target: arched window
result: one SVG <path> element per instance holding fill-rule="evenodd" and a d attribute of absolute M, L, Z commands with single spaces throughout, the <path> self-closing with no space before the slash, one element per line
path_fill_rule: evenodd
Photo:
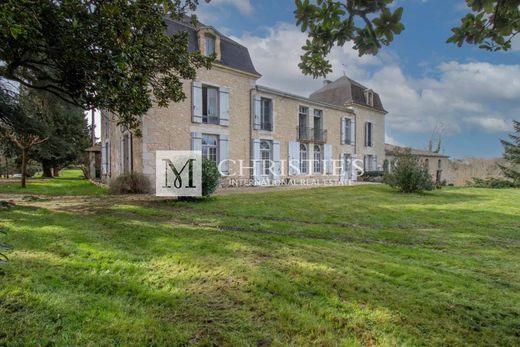
<path fill-rule="evenodd" d="M 307 147 L 305 144 L 301 144 L 300 147 L 300 171 L 303 175 L 304 174 L 308 173 L 308 156 Z"/>
<path fill-rule="evenodd" d="M 440 158 L 438 161 L 438 169 L 441 170 L 442 168 L 442 162 Z"/>
<path fill-rule="evenodd" d="M 429 159 L 425 159 L 425 163 L 424 161 L 426 167 L 429 168 Z"/>
<path fill-rule="evenodd" d="M 269 141 L 261 141 L 260 146 L 260 151 L 262 166 L 262 171 L 263 175 L 268 176 L 270 175 L 271 159 L 271 145 Z"/>
<path fill-rule="evenodd" d="M 314 145 L 314 156 L 313 169 L 314 173 L 321 173 L 321 150 L 321 146 L 317 145 Z"/>

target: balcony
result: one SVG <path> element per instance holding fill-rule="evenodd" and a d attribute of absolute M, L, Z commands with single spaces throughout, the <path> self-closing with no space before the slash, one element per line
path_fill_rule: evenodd
<path fill-rule="evenodd" d="M 321 144 L 326 143 L 327 139 L 327 130 L 325 130 L 318 128 L 314 128 L 313 135 L 314 133 L 314 141 L 315 143 L 319 143 Z"/>
<path fill-rule="evenodd" d="M 297 132 L 297 138 L 299 142 L 312 142 L 313 140 L 313 128 L 299 126 L 299 127 L 296 128 Z"/>
<path fill-rule="evenodd" d="M 297 127 L 297 138 L 299 142 L 307 142 L 322 143 L 326 143 L 327 139 L 327 132 L 328 131 L 317 128 L 299 127 Z"/>

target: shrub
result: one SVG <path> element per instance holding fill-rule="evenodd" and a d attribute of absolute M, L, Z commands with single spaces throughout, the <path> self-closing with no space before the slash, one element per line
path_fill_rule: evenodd
<path fill-rule="evenodd" d="M 505 188 L 519 188 L 520 186 L 519 184 L 515 184 L 513 181 L 505 179 L 490 177 L 484 179 L 478 178 L 472 178 L 474 179 L 466 184 L 471 187 L 482 188 L 502 189 Z"/>
<path fill-rule="evenodd" d="M 431 191 L 435 187 L 431 176 L 426 166 L 422 164 L 417 156 L 411 154 L 411 150 L 408 149 L 395 153 L 395 159 L 392 163 L 390 172 L 384 175 L 383 182 L 400 191 L 406 193 L 413 193 L 425 191 Z"/>
<path fill-rule="evenodd" d="M 204 197 L 208 197 L 213 194 L 216 190 L 219 184 L 220 180 L 220 174 L 217 165 L 212 161 L 204 158 L 202 164 L 202 194 Z"/>
<path fill-rule="evenodd" d="M 375 182 L 379 183 L 382 182 L 382 179 L 384 175 L 384 171 L 365 171 L 361 177 L 361 181 L 368 182 Z"/>
<path fill-rule="evenodd" d="M 122 175 L 116 178 L 110 185 L 110 192 L 113 194 L 142 194 L 150 192 L 150 182 L 147 177 L 140 173 L 129 173 L 131 174 Z"/>

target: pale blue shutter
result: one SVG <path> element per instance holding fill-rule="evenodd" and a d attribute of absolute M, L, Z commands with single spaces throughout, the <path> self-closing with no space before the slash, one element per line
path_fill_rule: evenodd
<path fill-rule="evenodd" d="M 106 142 L 107 158 L 107 175 L 111 176 L 111 142 L 109 141 Z"/>
<path fill-rule="evenodd" d="M 220 98 L 220 111 L 219 124 L 225 126 L 229 125 L 230 109 L 230 104 L 229 99 L 230 97 L 229 88 L 225 87 L 221 87 L 219 90 Z"/>
<path fill-rule="evenodd" d="M 225 176 L 229 175 L 229 145 L 228 136 L 224 135 L 220 135 L 219 138 L 219 160 L 220 162 L 219 167 L 221 171 L 221 174 Z"/>
<path fill-rule="evenodd" d="M 102 175 L 106 175 L 107 173 L 107 167 L 106 162 L 107 164 L 106 151 L 106 143 L 102 143 L 101 148 L 101 169 Z"/>
<path fill-rule="evenodd" d="M 252 157 L 253 177 L 254 185 L 260 185 L 262 181 L 261 170 L 260 149 L 260 142 L 262 142 L 258 139 L 253 139 L 252 142 Z"/>
<path fill-rule="evenodd" d="M 342 145 L 346 143 L 346 139 L 345 128 L 346 119 L 345 118 L 341 118 L 340 126 L 341 132 L 340 144 L 342 144 Z"/>
<path fill-rule="evenodd" d="M 332 145 L 330 144 L 325 144 L 323 147 L 324 151 L 325 171 L 325 173 L 329 175 L 332 174 Z"/>
<path fill-rule="evenodd" d="M 253 100 L 253 123 L 254 121 L 253 128 L 256 129 L 260 129 L 261 127 L 261 99 L 259 96 L 255 96 Z"/>
<path fill-rule="evenodd" d="M 192 90 L 192 122 L 197 123 L 202 123 L 202 85 L 201 83 L 197 81 L 193 81 Z"/>
<path fill-rule="evenodd" d="M 356 145 L 356 123 L 355 119 L 351 119 L 351 130 L 350 128 L 351 134 L 351 143 L 352 145 Z"/>
<path fill-rule="evenodd" d="M 273 161 L 274 165 L 273 176 L 273 180 L 276 181 L 280 179 L 281 171 L 280 149 L 280 142 L 276 141 L 273 141 Z"/>
<path fill-rule="evenodd" d="M 300 160 L 300 143 L 298 142 L 289 142 L 288 145 L 288 172 L 290 176 L 297 175 L 299 174 Z"/>
<path fill-rule="evenodd" d="M 194 151 L 202 151 L 202 134 L 199 132 L 192 132 L 192 144 L 191 149 Z"/>

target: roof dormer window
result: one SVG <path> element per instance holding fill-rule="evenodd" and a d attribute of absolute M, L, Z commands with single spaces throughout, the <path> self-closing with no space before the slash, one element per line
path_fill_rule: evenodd
<path fill-rule="evenodd" d="M 374 94 L 372 90 L 368 89 L 365 92 L 365 96 L 366 104 L 369 106 L 373 107 L 374 105 Z"/>
<path fill-rule="evenodd" d="M 205 56 L 209 57 L 216 53 L 216 37 L 210 34 L 206 34 L 205 37 Z"/>

